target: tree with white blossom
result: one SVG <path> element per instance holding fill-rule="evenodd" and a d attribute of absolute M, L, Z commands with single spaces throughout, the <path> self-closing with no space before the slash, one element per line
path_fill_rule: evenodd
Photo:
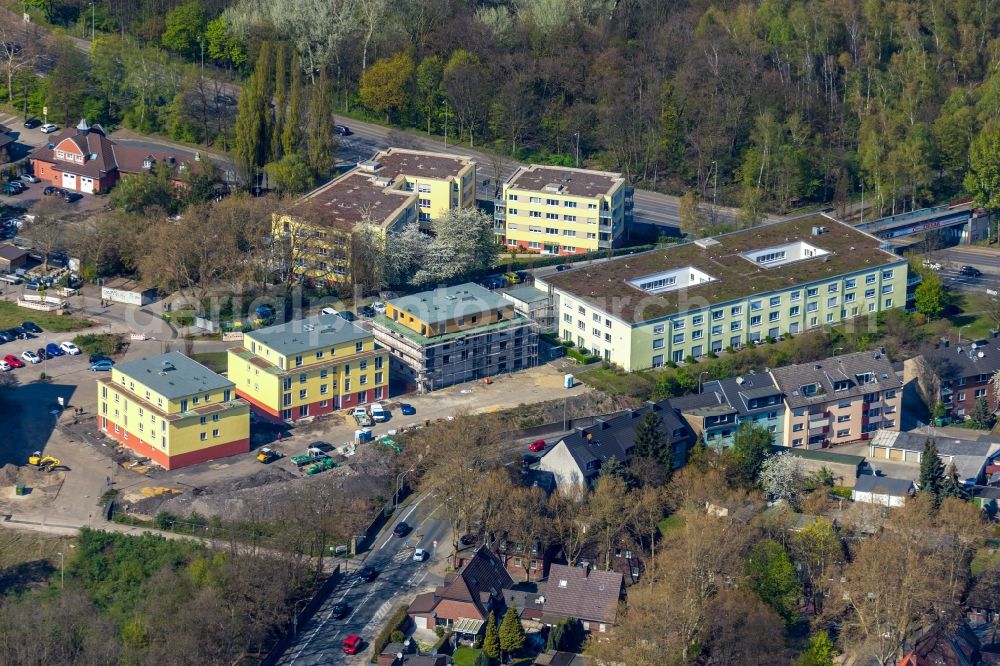
<path fill-rule="evenodd" d="M 763 464 L 758 475 L 758 482 L 772 500 L 785 500 L 794 505 L 798 503 L 803 479 L 801 461 L 796 457 L 782 452 L 768 457 Z"/>

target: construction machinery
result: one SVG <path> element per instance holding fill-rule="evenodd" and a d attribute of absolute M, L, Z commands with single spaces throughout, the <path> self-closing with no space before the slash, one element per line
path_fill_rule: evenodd
<path fill-rule="evenodd" d="M 281 454 L 274 450 L 267 447 L 262 447 L 255 458 L 261 463 L 268 464 L 280 458 Z"/>
<path fill-rule="evenodd" d="M 29 464 L 39 467 L 40 470 L 49 471 L 49 472 L 61 465 L 61 461 L 58 459 L 50 455 L 43 456 L 40 451 L 35 451 L 28 459 Z"/>

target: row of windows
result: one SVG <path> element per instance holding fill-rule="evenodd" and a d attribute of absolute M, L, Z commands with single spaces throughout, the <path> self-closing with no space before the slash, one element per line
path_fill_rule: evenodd
<path fill-rule="evenodd" d="M 568 200 L 561 201 L 557 199 L 547 198 L 544 201 L 544 205 L 553 206 L 562 206 L 568 208 L 577 208 L 577 202 Z M 543 204 L 543 197 L 533 196 L 526 197 L 529 204 Z M 508 201 L 518 201 L 520 196 L 516 194 L 508 194 Z M 597 209 L 597 204 L 590 202 L 585 206 L 589 209 Z"/>
<path fill-rule="evenodd" d="M 551 253 L 560 251 L 565 252 L 570 252 L 574 253 L 578 250 L 576 246 L 560 246 L 557 244 L 545 244 L 546 246 L 544 250 Z M 527 247 L 531 249 L 543 250 L 543 244 L 540 242 L 528 242 Z M 518 241 L 514 239 L 507 239 L 508 246 L 514 247 L 518 245 Z"/>

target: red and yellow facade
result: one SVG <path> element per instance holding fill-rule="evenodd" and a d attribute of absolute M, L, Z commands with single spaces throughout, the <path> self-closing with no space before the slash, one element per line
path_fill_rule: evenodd
<path fill-rule="evenodd" d="M 145 382 L 143 375 L 129 373 L 129 364 L 124 364 L 124 372 L 115 367 L 110 375 L 98 379 L 98 428 L 102 433 L 166 469 L 175 469 L 246 452 L 250 450 L 249 419 L 250 407 L 245 401 L 238 399 L 232 383 L 217 375 L 217 380 L 207 389 L 192 383 L 189 390 L 184 389 L 184 376 L 179 372 L 170 396 L 156 391 L 155 386 Z"/>

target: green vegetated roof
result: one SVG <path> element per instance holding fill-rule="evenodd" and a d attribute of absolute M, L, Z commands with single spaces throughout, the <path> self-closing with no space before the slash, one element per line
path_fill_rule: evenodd
<path fill-rule="evenodd" d="M 437 344 L 472 335 L 498 331 L 508 328 L 528 324 L 530 320 L 520 315 L 486 325 L 432 337 L 426 337 L 396 322 L 384 315 L 380 315 L 373 319 L 374 323 L 392 332 L 400 334 L 421 345 Z"/>
<path fill-rule="evenodd" d="M 703 240 L 650 251 L 581 267 L 546 277 L 545 281 L 568 294 L 597 305 L 631 323 L 637 323 L 717 303 L 722 303 L 760 293 L 772 292 L 903 261 L 900 257 L 882 249 L 881 241 L 848 225 L 818 215 L 811 217 L 768 224 Z M 631 285 L 626 281 L 690 266 L 711 276 L 714 280 L 674 291 L 653 295 Z M 749 261 L 742 253 L 793 243 L 800 240 L 823 250 L 828 254 L 766 268 Z M 825 231 L 813 236 L 813 227 L 823 227 Z M 614 299 L 622 299 L 617 307 Z"/>

